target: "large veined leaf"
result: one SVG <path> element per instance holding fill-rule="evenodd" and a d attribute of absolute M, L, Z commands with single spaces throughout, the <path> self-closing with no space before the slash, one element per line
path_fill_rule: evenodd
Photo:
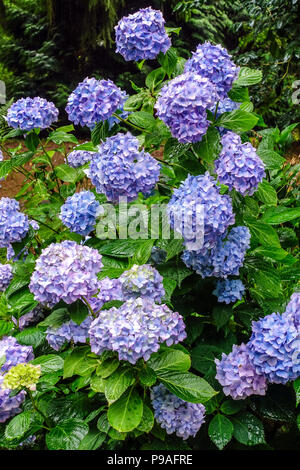
<path fill-rule="evenodd" d="M 111 375 L 105 380 L 105 395 L 108 401 L 112 402 L 118 399 L 127 389 L 134 381 L 134 376 L 133 371 L 129 368 L 124 368 L 122 369 L 118 369 Z"/>
<path fill-rule="evenodd" d="M 137 391 L 132 387 L 110 406 L 108 410 L 108 418 L 109 422 L 113 428 L 120 432 L 127 432 L 131 431 L 137 427 L 142 420 L 143 412 L 143 402 Z"/>
<path fill-rule="evenodd" d="M 234 426 L 234 437 L 242 444 L 251 446 L 265 443 L 265 437 L 263 425 L 261 421 L 257 417 L 252 414 L 247 412 L 243 412 L 237 416 L 232 417 L 232 422 Z"/>
<path fill-rule="evenodd" d="M 262 79 L 262 72 L 259 70 L 255 69 L 251 69 L 247 67 L 241 67 L 239 73 L 237 80 L 234 82 L 234 86 L 239 86 L 237 87 L 244 86 L 248 86 L 259 83 Z"/>
<path fill-rule="evenodd" d="M 157 374 L 159 379 L 169 390 L 172 393 L 184 400 L 193 403 L 204 403 L 210 399 L 218 393 L 211 387 L 207 381 L 189 372 L 180 372 L 168 371 Z"/>
<path fill-rule="evenodd" d="M 217 120 L 216 124 L 217 126 L 232 130 L 236 132 L 245 132 L 250 130 L 256 125 L 258 121 L 258 117 L 251 113 L 239 109 L 232 112 L 225 113 Z"/>
<path fill-rule="evenodd" d="M 216 414 L 213 418 L 209 424 L 208 433 L 212 441 L 217 447 L 221 450 L 226 446 L 231 439 L 233 435 L 234 428 L 230 420 L 226 417 L 221 414 Z"/>
<path fill-rule="evenodd" d="M 151 368 L 158 374 L 165 371 L 179 371 L 184 372 L 190 369 L 191 363 L 190 356 L 179 350 L 171 350 L 167 351 L 160 353 L 160 352 L 152 354 L 147 364 Z"/>
<path fill-rule="evenodd" d="M 84 421 L 75 418 L 71 418 L 66 420 L 59 423 L 56 427 L 52 428 L 50 432 L 46 435 L 46 439 L 47 445 L 49 450 L 78 450 L 80 445 L 82 441 L 89 432 L 89 427 Z"/>

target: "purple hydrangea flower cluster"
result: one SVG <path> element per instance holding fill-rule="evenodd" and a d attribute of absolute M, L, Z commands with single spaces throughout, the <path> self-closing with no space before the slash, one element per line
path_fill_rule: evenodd
<path fill-rule="evenodd" d="M 57 121 L 59 112 L 53 103 L 39 97 L 33 98 L 23 98 L 14 103 L 8 110 L 6 118 L 8 125 L 16 129 L 20 129 L 25 131 L 29 131 L 33 129 L 44 129 L 50 127 L 52 123 Z"/>
<path fill-rule="evenodd" d="M 25 401 L 26 392 L 22 390 L 21 392 L 14 396 L 10 397 L 11 391 L 10 389 L 3 389 L 2 386 L 3 378 L 0 374 L 0 423 L 4 423 L 10 418 L 21 412 L 20 405 Z"/>
<path fill-rule="evenodd" d="M 165 85 L 160 92 L 155 107 L 159 118 L 170 128 L 172 135 L 182 143 L 192 143 L 199 142 L 206 133 L 210 123 L 207 118 L 206 110 L 211 108 L 215 105 L 219 98 L 214 85 L 206 78 L 191 72 L 189 72 L 178 76 Z"/>
<path fill-rule="evenodd" d="M 162 343 L 166 341 L 167 345 L 180 342 L 186 338 L 185 326 L 182 317 L 177 312 L 173 312 L 165 305 L 158 305 L 148 300 L 141 298 L 128 300 L 118 309 L 114 307 L 108 310 L 104 310 L 92 323 L 89 331 L 90 337 L 91 351 L 99 355 L 106 350 L 110 350 L 117 351 L 120 360 L 126 360 L 135 365 L 138 359 L 143 358 L 146 362 L 152 353 L 157 351 Z"/>
<path fill-rule="evenodd" d="M 240 267 L 242 267 L 247 249 L 250 247 L 250 240 L 251 236 L 248 228 L 243 226 L 239 226 L 233 228 L 229 234 L 226 241 L 220 240 L 217 243 L 215 247 L 210 250 L 184 251 L 182 258 L 187 267 L 191 268 L 194 270 L 204 278 L 206 277 L 213 276 L 221 278 L 226 278 L 230 275 L 238 276 Z"/>
<path fill-rule="evenodd" d="M 218 297 L 218 302 L 223 302 L 227 304 L 235 302 L 238 300 L 241 300 L 245 290 L 245 287 L 241 280 L 232 280 L 227 279 L 223 280 L 219 280 L 217 283 L 216 288 L 212 293 Z"/>
<path fill-rule="evenodd" d="M 43 250 L 41 256 L 37 259 L 35 270 L 32 275 L 29 287 L 35 298 L 38 302 L 52 306 L 62 300 L 70 305 L 81 297 L 88 298 L 96 294 L 98 290 L 98 283 L 97 274 L 101 269 L 103 265 L 101 260 L 102 258 L 98 251 L 87 246 L 79 245 L 73 241 L 64 241 L 60 243 L 53 243 Z"/>
<path fill-rule="evenodd" d="M 149 195 L 152 191 L 159 178 L 160 170 L 160 164 L 149 154 L 144 151 L 139 151 L 139 140 L 129 133 L 124 134 L 119 133 L 114 136 L 107 139 L 104 143 L 99 146 L 99 152 L 92 161 L 90 167 L 88 174 L 98 193 L 105 194 L 108 200 L 114 202 L 118 202 L 119 197 L 126 196 L 128 201 L 135 200 L 140 192 L 145 195 Z"/>
<path fill-rule="evenodd" d="M 233 83 L 238 78 L 239 68 L 233 62 L 230 55 L 228 54 L 227 50 L 220 45 L 213 45 L 209 42 L 205 42 L 204 44 L 200 44 L 190 59 L 186 62 L 184 72 L 193 72 L 199 74 L 200 76 L 208 78 L 216 87 L 218 93 L 221 100 L 227 98 L 227 94 L 232 87 Z"/>
<path fill-rule="evenodd" d="M 122 286 L 123 298 L 125 300 L 132 298 L 143 297 L 151 300 L 154 302 L 160 302 L 165 295 L 165 291 L 163 285 L 163 278 L 155 268 L 149 265 L 134 265 L 130 270 L 126 271 L 120 276 L 119 280 Z"/>
<path fill-rule="evenodd" d="M 0 199 L 0 247 L 8 247 L 9 244 L 21 241 L 25 236 L 29 229 L 29 222 L 27 216 L 20 212 L 20 207 L 18 202 L 14 199 L 4 197 Z"/>
<path fill-rule="evenodd" d="M 5 291 L 9 285 L 13 277 L 12 268 L 9 264 L 4 265 L 0 264 L 0 293 Z"/>
<path fill-rule="evenodd" d="M 102 122 L 111 117 L 114 112 L 122 107 L 126 99 L 126 93 L 119 88 L 110 80 L 97 80 L 94 78 L 87 78 L 82 82 L 81 82 L 68 98 L 68 103 L 66 109 L 70 120 L 76 124 L 80 124 L 82 127 L 86 126 L 93 128 L 98 122 Z"/>
<path fill-rule="evenodd" d="M 257 189 L 259 184 L 265 176 L 264 165 L 262 161 L 257 154 L 255 148 L 249 143 L 242 144 L 240 136 L 232 132 L 227 132 L 222 138 L 221 142 L 223 147 L 219 157 L 215 162 L 215 169 L 220 183 L 228 186 L 230 190 L 234 189 L 244 195 L 252 195 Z"/>
<path fill-rule="evenodd" d="M 146 59 L 155 59 L 160 52 L 165 53 L 171 46 L 171 42 L 164 27 L 165 21 L 160 11 L 148 7 L 121 19 L 115 28 L 116 36 L 116 52 L 120 53 L 126 61 L 138 61 Z"/>
<path fill-rule="evenodd" d="M 205 407 L 201 404 L 196 404 L 187 402 L 170 393 L 164 385 L 160 384 L 160 385 L 153 387 L 151 391 L 151 399 L 155 418 L 162 428 L 166 430 L 167 434 L 176 433 L 176 435 L 184 440 L 188 439 L 190 436 L 195 437 L 200 428 L 205 421 Z"/>
<path fill-rule="evenodd" d="M 285 317 L 290 318 L 293 322 L 296 328 L 300 329 L 300 292 L 295 292 L 291 297 L 290 302 L 289 302 L 283 315 Z"/>
<path fill-rule="evenodd" d="M 71 232 L 74 232 L 84 236 L 88 235 L 93 230 L 96 223 L 96 219 L 100 214 L 103 209 L 100 204 L 96 199 L 94 194 L 90 191 L 82 191 L 67 198 L 66 202 L 61 206 L 60 218 L 65 226 L 69 228 Z"/>
<path fill-rule="evenodd" d="M 0 369 L 1 373 L 8 371 L 10 368 L 15 366 L 20 363 L 24 363 L 30 361 L 34 359 L 33 352 L 33 348 L 30 346 L 26 346 L 20 345 L 14 337 L 3 337 L 0 343 L 0 357 L 1 359 L 5 358 L 5 362 Z"/>
<path fill-rule="evenodd" d="M 240 346 L 234 345 L 231 353 L 227 355 L 223 353 L 221 360 L 215 359 L 217 370 L 216 378 L 222 386 L 225 395 L 231 397 L 236 400 L 240 400 L 254 394 L 259 395 L 265 395 L 267 388 L 267 382 L 265 377 L 257 373 L 249 357 L 248 345 L 242 344 Z"/>
<path fill-rule="evenodd" d="M 201 229 L 203 232 L 203 247 L 200 249 L 208 249 L 213 247 L 220 237 L 224 237 L 229 226 L 235 223 L 235 219 L 232 206 L 231 198 L 226 195 L 222 195 L 213 178 L 212 178 L 207 171 L 204 175 L 194 176 L 189 175 L 179 188 L 175 189 L 172 197 L 168 204 L 168 211 L 171 227 L 178 232 L 182 234 L 186 246 L 189 250 L 195 242 L 197 233 L 198 237 Z M 203 207 L 204 227 L 198 226 L 202 219 L 197 221 L 197 212 Z"/>
<path fill-rule="evenodd" d="M 291 380 L 297 379 L 300 375 L 300 327 L 296 328 L 291 317 L 274 313 L 252 323 L 252 335 L 248 344 L 250 359 L 255 368 L 257 373 L 264 376 L 271 383 L 284 384 Z"/>
<path fill-rule="evenodd" d="M 32 310 L 21 317 L 19 319 L 18 326 L 21 331 L 31 325 L 37 323 L 42 320 L 43 320 L 45 316 L 45 312 L 42 306 L 39 305 Z"/>
<path fill-rule="evenodd" d="M 99 291 L 97 296 L 90 298 L 89 301 L 91 307 L 95 313 L 99 312 L 105 303 L 114 300 L 123 300 L 122 286 L 119 279 L 111 279 L 107 277 L 99 281 L 98 287 Z"/>
<path fill-rule="evenodd" d="M 54 350 L 59 351 L 62 346 L 67 342 L 72 341 L 75 343 L 85 343 L 89 335 L 89 329 L 93 318 L 89 316 L 79 325 L 72 320 L 63 324 L 63 325 L 56 329 L 51 327 L 47 329 L 46 334 L 46 338 L 49 344 Z"/>
<path fill-rule="evenodd" d="M 88 151 L 82 150 L 76 150 L 76 146 L 75 148 L 67 157 L 67 161 L 69 166 L 73 168 L 78 168 L 86 164 L 87 163 L 89 163 L 95 154 L 95 152 Z"/>

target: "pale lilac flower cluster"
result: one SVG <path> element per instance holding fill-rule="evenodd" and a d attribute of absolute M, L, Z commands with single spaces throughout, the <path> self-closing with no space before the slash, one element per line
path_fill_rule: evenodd
<path fill-rule="evenodd" d="M 18 325 L 18 326 L 21 331 L 31 325 L 35 324 L 44 319 L 45 315 L 45 311 L 43 307 L 39 305 L 32 310 L 19 318 Z"/>
<path fill-rule="evenodd" d="M 122 301 L 123 297 L 122 286 L 119 279 L 111 279 L 107 277 L 99 281 L 98 287 L 99 291 L 95 297 L 91 297 L 89 300 L 91 307 L 95 313 L 99 312 L 104 304 L 113 300 L 118 300 Z"/>
<path fill-rule="evenodd" d="M 96 199 L 94 194 L 90 191 L 82 191 L 67 198 L 66 202 L 62 205 L 60 215 L 59 217 L 65 226 L 69 228 L 71 232 L 74 232 L 84 236 L 88 235 L 93 230 L 96 223 L 96 219 L 100 214 L 103 209 L 100 204 Z"/>
<path fill-rule="evenodd" d="M 250 240 L 251 236 L 248 228 L 243 226 L 233 227 L 226 240 L 219 240 L 212 250 L 184 251 L 182 258 L 187 267 L 191 268 L 194 270 L 204 278 L 206 277 L 213 276 L 221 278 L 227 278 L 228 275 L 239 276 L 239 270 L 243 265 L 244 260 L 247 249 L 250 247 Z"/>
<path fill-rule="evenodd" d="M 141 297 L 152 300 L 154 302 L 160 302 L 165 295 L 165 291 L 163 285 L 163 278 L 155 268 L 149 265 L 134 265 L 130 270 L 126 271 L 120 276 L 119 280 L 122 286 L 123 299 L 126 300 L 133 298 Z"/>
<path fill-rule="evenodd" d="M 72 320 L 68 321 L 58 328 L 53 328 L 49 327 L 46 332 L 46 338 L 49 344 L 54 350 L 59 351 L 63 345 L 67 342 L 72 341 L 75 343 L 85 343 L 89 335 L 89 330 L 93 317 L 89 316 L 79 325 Z"/>
<path fill-rule="evenodd" d="M 177 436 L 185 440 L 189 438 L 190 436 L 195 437 L 200 428 L 205 421 L 205 407 L 201 404 L 197 404 L 186 402 L 170 392 L 168 390 L 164 385 L 160 384 L 160 385 L 153 387 L 151 391 L 151 400 L 154 411 L 154 417 L 161 427 L 166 430 L 167 434 L 171 434 L 175 432 Z"/>
<path fill-rule="evenodd" d="M 114 307 L 108 310 L 104 310 L 92 323 L 89 331 L 90 337 L 91 351 L 99 355 L 106 350 L 118 351 L 119 360 L 126 360 L 135 365 L 138 359 L 143 358 L 146 362 L 152 353 L 157 351 L 162 343 L 166 341 L 167 345 L 180 342 L 186 338 L 185 326 L 182 317 L 177 312 L 173 312 L 165 305 L 158 305 L 148 300 L 141 298 L 128 300 L 118 309 Z"/>
<path fill-rule="evenodd" d="M 87 163 L 89 163 L 95 154 L 95 152 L 88 151 L 82 150 L 76 150 L 76 147 L 67 157 L 67 161 L 69 166 L 73 168 L 78 168 L 86 164 Z"/>
<path fill-rule="evenodd" d="M 126 93 L 119 88 L 110 80 L 97 80 L 94 78 L 87 78 L 82 82 L 81 82 L 68 98 L 68 103 L 66 109 L 70 120 L 76 124 L 80 124 L 82 127 L 87 126 L 93 129 L 97 123 L 104 121 L 111 117 L 114 112 L 122 107 L 126 99 Z"/>
<path fill-rule="evenodd" d="M 5 362 L 0 368 L 0 372 L 4 372 L 9 370 L 10 368 L 15 366 L 20 363 L 24 363 L 30 361 L 34 359 L 33 352 L 33 348 L 30 346 L 26 346 L 20 345 L 14 337 L 3 337 L 0 341 L 0 359 L 5 358 Z"/>
<path fill-rule="evenodd" d="M 226 280 L 219 280 L 216 285 L 216 289 L 212 293 L 217 296 L 219 302 L 223 302 L 227 304 L 235 302 L 238 300 L 241 300 L 245 290 L 245 287 L 241 280 L 224 279 Z"/>
<path fill-rule="evenodd" d="M 172 135 L 182 143 L 192 143 L 199 142 L 206 133 L 210 123 L 207 118 L 206 110 L 211 108 L 215 105 L 219 98 L 214 85 L 206 78 L 191 72 L 189 72 L 178 76 L 165 85 L 160 92 L 155 107 L 159 118 L 170 128 Z"/>
<path fill-rule="evenodd" d="M 20 129 L 25 131 L 29 131 L 33 129 L 44 129 L 50 127 L 52 123 L 57 121 L 59 112 L 53 103 L 39 97 L 33 98 L 23 98 L 14 103 L 8 110 L 6 118 L 8 125 L 16 129 Z"/>
<path fill-rule="evenodd" d="M 230 55 L 228 54 L 227 50 L 220 45 L 213 45 L 209 42 L 205 42 L 204 44 L 200 44 L 190 59 L 186 62 L 184 72 L 193 72 L 209 79 L 216 87 L 220 100 L 227 98 L 227 94 L 232 87 L 233 83 L 238 78 L 239 68 L 233 62 Z"/>
<path fill-rule="evenodd" d="M 221 142 L 223 147 L 219 157 L 215 162 L 215 169 L 220 183 L 228 186 L 229 190 L 234 189 L 243 195 L 252 195 L 257 189 L 259 184 L 265 176 L 264 164 L 257 154 L 255 148 L 249 143 L 242 144 L 240 136 L 232 132 L 227 132 L 222 138 Z"/>
<path fill-rule="evenodd" d="M 103 265 L 101 260 L 102 258 L 98 251 L 86 246 L 80 245 L 73 241 L 64 241 L 60 243 L 53 243 L 43 250 L 41 256 L 37 259 L 35 270 L 32 275 L 29 287 L 34 296 L 36 301 L 46 305 L 53 306 L 61 300 L 70 304 L 82 297 L 88 298 L 96 294 L 98 290 L 98 284 L 97 273 L 99 273 Z"/>
<path fill-rule="evenodd" d="M 13 277 L 12 269 L 11 265 L 8 264 L 4 265 L 0 264 L 0 293 L 5 291 L 9 285 Z"/>
<path fill-rule="evenodd" d="M 165 21 L 160 11 L 148 7 L 121 19 L 115 28 L 116 36 L 116 52 L 120 53 L 126 61 L 138 61 L 146 59 L 155 59 L 157 55 L 161 52 L 165 53 L 171 46 L 171 42 L 164 27 Z"/>
<path fill-rule="evenodd" d="M 0 374 L 0 423 L 4 423 L 10 418 L 21 412 L 20 406 L 24 402 L 26 394 L 23 390 L 16 395 L 10 397 L 11 393 L 11 389 L 3 389 L 2 386 L 3 378 Z"/>
<path fill-rule="evenodd" d="M 27 216 L 20 212 L 20 207 L 18 201 L 6 197 L 0 198 L 0 247 L 7 247 L 9 244 L 21 241 L 25 236 L 29 229 L 29 222 Z"/>
<path fill-rule="evenodd" d="M 248 344 L 250 359 L 258 373 L 264 376 L 271 383 L 284 384 L 291 380 L 297 379 L 300 375 L 300 326 L 296 327 L 292 318 L 287 315 L 282 315 L 274 313 L 252 323 L 252 335 Z"/>
<path fill-rule="evenodd" d="M 135 200 L 140 192 L 145 195 L 149 195 L 152 191 L 159 178 L 160 170 L 160 164 L 149 154 L 144 151 L 139 151 L 139 140 L 129 133 L 124 134 L 119 133 L 114 136 L 109 138 L 99 146 L 99 152 L 92 160 L 88 174 L 98 193 L 105 194 L 108 200 L 114 202 L 118 202 L 119 197 L 126 196 L 128 201 Z"/>
<path fill-rule="evenodd" d="M 240 346 L 234 345 L 231 353 L 227 355 L 223 353 L 221 360 L 215 359 L 217 370 L 216 378 L 222 386 L 224 394 L 231 397 L 236 400 L 240 400 L 254 394 L 259 395 L 265 395 L 267 388 L 267 382 L 265 377 L 257 373 L 249 357 L 249 351 L 248 346 L 242 343 Z"/>
<path fill-rule="evenodd" d="M 170 221 L 171 227 L 182 235 L 184 239 L 185 245 L 189 250 L 190 244 L 194 244 L 201 230 L 203 231 L 203 247 L 200 249 L 208 249 L 213 247 L 220 238 L 224 237 L 229 226 L 235 222 L 231 198 L 227 195 L 222 195 L 213 178 L 212 178 L 207 171 L 204 175 L 194 176 L 189 175 L 185 181 L 174 192 L 167 209 Z M 197 217 L 198 210 L 203 208 L 203 223 L 204 227 L 202 227 L 202 218 Z"/>
<path fill-rule="evenodd" d="M 295 292 L 291 297 L 290 301 L 287 306 L 283 316 L 291 319 L 294 324 L 296 328 L 300 329 L 300 292 Z M 300 350 L 300 345 L 299 348 Z"/>

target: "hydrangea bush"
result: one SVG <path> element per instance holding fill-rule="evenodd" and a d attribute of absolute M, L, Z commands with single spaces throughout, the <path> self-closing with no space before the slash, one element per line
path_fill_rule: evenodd
<path fill-rule="evenodd" d="M 200 44 L 186 61 L 171 44 L 173 28 L 166 28 L 162 13 L 147 7 L 120 20 L 116 28 L 117 52 L 127 61 L 138 61 L 138 68 L 145 77 L 145 87 L 134 85 L 129 96 L 108 79 L 85 78 L 70 95 L 66 109 L 71 124 L 57 127 L 58 112 L 54 105 L 39 97 L 21 99 L 10 106 L 5 120 L 12 129 L 0 134 L 0 181 L 16 170 L 24 175 L 24 186 L 14 199 L 0 197 L 0 449 L 27 448 L 56 450 L 175 449 L 273 449 L 285 447 L 281 440 L 299 448 L 296 407 L 299 403 L 300 380 L 299 227 L 300 209 L 296 170 L 283 158 L 293 129 L 266 129 L 263 118 L 253 111 L 249 86 L 261 80 L 261 71 L 237 66 L 222 45 Z M 75 135 L 73 123 L 87 128 L 92 137 L 80 144 Z M 64 163 L 55 166 L 49 146 L 64 157 Z M 9 138 L 19 135 L 23 145 L 12 150 Z M 155 209 L 160 211 L 154 231 Z"/>

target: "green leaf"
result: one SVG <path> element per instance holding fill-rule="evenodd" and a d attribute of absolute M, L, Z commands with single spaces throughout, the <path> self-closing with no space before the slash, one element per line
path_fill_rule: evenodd
<path fill-rule="evenodd" d="M 145 363 L 144 367 L 140 370 L 139 375 L 139 377 L 141 384 L 146 386 L 149 387 L 155 384 L 157 377 L 154 371 L 149 367 L 147 363 Z"/>
<path fill-rule="evenodd" d="M 78 450 L 89 450 L 91 451 L 99 449 L 105 440 L 106 438 L 106 434 L 93 429 L 94 430 L 90 430 L 82 440 L 79 445 Z"/>
<path fill-rule="evenodd" d="M 96 393 L 104 393 L 105 389 L 105 384 L 104 379 L 96 375 L 93 375 L 90 382 L 90 388 Z"/>
<path fill-rule="evenodd" d="M 297 417 L 297 425 L 300 432 L 300 413 Z"/>
<path fill-rule="evenodd" d="M 213 162 L 217 158 L 219 153 L 221 149 L 220 144 L 220 135 L 215 127 L 211 126 L 205 135 L 199 143 L 193 144 L 193 147 L 199 158 L 209 163 Z"/>
<path fill-rule="evenodd" d="M 178 59 L 178 57 L 177 52 L 175 48 L 171 47 L 171 49 L 170 47 L 164 55 L 162 52 L 158 55 L 157 59 L 161 66 L 168 76 L 169 77 L 171 77 L 172 73 L 175 71 Z"/>
<path fill-rule="evenodd" d="M 98 365 L 98 361 L 96 359 L 88 357 L 86 355 L 89 349 L 85 347 L 78 347 L 73 350 L 65 359 L 63 369 L 64 367 L 64 378 L 68 378 L 77 375 L 85 376 L 87 375 L 91 375 Z"/>
<path fill-rule="evenodd" d="M 213 317 L 217 327 L 217 332 L 221 328 L 228 323 L 233 313 L 232 308 L 231 306 L 227 306 L 217 305 L 213 310 Z"/>
<path fill-rule="evenodd" d="M 81 442 L 89 432 L 89 427 L 84 421 L 75 418 L 71 418 L 61 422 L 46 435 L 46 440 L 47 446 L 49 450 L 78 450 Z"/>
<path fill-rule="evenodd" d="M 53 142 L 58 145 L 63 144 L 61 143 L 69 142 L 77 144 L 78 142 L 77 138 L 73 135 L 65 131 L 60 128 L 53 132 L 49 134 L 49 140 Z"/>
<path fill-rule="evenodd" d="M 262 218 L 262 221 L 266 223 L 267 224 L 275 225 L 283 223 L 300 218 L 300 207 L 291 208 L 287 208 L 280 206 L 281 207 L 271 208 L 267 209 Z"/>
<path fill-rule="evenodd" d="M 107 121 L 102 122 L 96 123 L 96 125 L 92 131 L 91 136 L 93 145 L 96 147 L 98 145 L 109 135 L 109 125 Z"/>
<path fill-rule="evenodd" d="M 151 90 L 155 90 L 156 87 L 164 80 L 166 73 L 163 69 L 163 68 L 159 67 L 161 68 L 156 69 L 149 73 L 147 77 L 145 82 L 147 87 Z"/>
<path fill-rule="evenodd" d="M 168 371 L 178 371 L 183 372 L 188 371 L 191 365 L 190 356 L 179 350 L 169 350 L 171 351 L 159 352 L 152 354 L 150 358 L 147 362 L 147 364 L 150 368 L 154 370 L 158 376 L 161 372 Z"/>
<path fill-rule="evenodd" d="M 117 370 L 105 380 L 105 395 L 108 401 L 108 402 L 112 402 L 116 400 L 126 391 L 129 386 L 133 384 L 134 380 L 134 375 L 132 370 L 128 368 L 125 368 Z"/>
<path fill-rule="evenodd" d="M 296 406 L 298 406 L 300 402 L 300 376 L 293 384 L 294 389 L 296 394 Z"/>
<path fill-rule="evenodd" d="M 127 432 L 131 431 L 137 427 L 140 423 L 143 415 L 143 402 L 136 390 L 132 387 L 108 408 L 108 418 L 109 422 L 113 428 L 120 432 Z"/>
<path fill-rule="evenodd" d="M 256 194 L 257 198 L 261 201 L 267 205 L 271 205 L 276 206 L 277 204 L 277 195 L 276 190 L 272 187 L 270 183 L 265 180 L 263 180 L 259 185 Z"/>
<path fill-rule="evenodd" d="M 239 73 L 237 80 L 234 82 L 234 86 L 242 87 L 247 86 L 248 86 L 259 83 L 262 79 L 262 72 L 259 70 L 255 69 L 251 69 L 247 67 L 241 67 Z"/>
<path fill-rule="evenodd" d="M 249 98 L 249 93 L 248 88 L 247 88 L 240 86 L 236 86 L 234 82 L 232 89 L 229 91 L 228 96 L 234 101 L 238 103 L 242 102 L 249 101 L 250 97 Z"/>
<path fill-rule="evenodd" d="M 68 315 L 68 310 L 65 308 L 60 308 L 58 309 L 53 311 L 46 319 L 39 323 L 39 326 L 46 327 L 50 326 L 50 327 L 54 328 L 58 328 L 67 321 L 70 320 L 69 313 Z"/>
<path fill-rule="evenodd" d="M 163 282 L 165 293 L 163 300 L 165 302 L 171 302 L 171 298 L 174 291 L 177 285 L 177 281 L 164 277 Z"/>
<path fill-rule="evenodd" d="M 31 421 L 32 411 L 23 411 L 25 412 L 21 413 L 13 418 L 12 419 L 6 427 L 5 430 L 5 436 L 7 440 L 16 439 L 21 437 L 30 429 Z"/>
<path fill-rule="evenodd" d="M 185 154 L 188 150 L 190 146 L 190 144 L 183 144 L 178 142 L 176 138 L 170 137 L 167 141 L 164 148 L 164 160 L 169 161 L 177 162 L 181 156 Z"/>
<path fill-rule="evenodd" d="M 281 157 L 278 153 L 272 150 L 266 149 L 262 149 L 258 146 L 257 153 L 263 162 L 265 166 L 266 169 L 273 170 L 280 169 L 285 161 L 285 158 Z"/>
<path fill-rule="evenodd" d="M 222 114 L 220 118 L 217 121 L 215 125 L 219 127 L 223 127 L 227 129 L 230 129 L 236 132 L 245 132 L 250 130 L 256 125 L 258 121 L 258 117 L 251 113 L 239 109 L 232 112 Z"/>
<path fill-rule="evenodd" d="M 222 450 L 230 441 L 233 435 L 233 431 L 234 429 L 232 424 L 230 420 L 221 414 L 217 414 L 211 421 L 209 425 L 208 432 L 209 436 L 213 443 L 217 446 L 219 450 Z"/>
<path fill-rule="evenodd" d="M 265 437 L 263 425 L 261 421 L 252 414 L 248 412 L 244 412 L 239 415 L 232 418 L 232 422 L 234 426 L 234 437 L 241 443 L 245 445 L 251 446 L 265 443 Z"/>
<path fill-rule="evenodd" d="M 218 393 L 209 385 L 207 381 L 189 372 L 180 372 L 168 371 L 157 374 L 159 379 L 168 389 L 172 393 L 184 400 L 193 403 L 204 403 Z"/>
<path fill-rule="evenodd" d="M 39 144 L 39 138 L 35 132 L 31 132 L 29 133 L 28 133 L 25 140 L 25 144 L 30 151 L 35 152 Z"/>
<path fill-rule="evenodd" d="M 144 403 L 143 410 L 143 414 L 142 419 L 141 421 L 137 427 L 138 430 L 145 433 L 149 433 L 152 429 L 154 425 L 154 418 L 152 410 L 146 405 Z"/>
<path fill-rule="evenodd" d="M 16 338 L 19 343 L 23 345 L 29 346 L 33 346 L 35 348 L 39 346 L 44 342 L 45 338 L 45 333 L 41 331 L 35 327 L 30 327 L 32 328 L 27 328 L 22 331 L 16 335 Z"/>
<path fill-rule="evenodd" d="M 221 412 L 227 415 L 232 415 L 237 413 L 242 410 L 245 406 L 245 405 L 244 401 L 240 400 L 239 401 L 235 400 L 225 400 L 227 401 L 223 402 L 220 408 Z"/>
<path fill-rule="evenodd" d="M 203 374 L 212 375 L 210 374 L 215 374 L 216 367 L 215 362 L 215 357 L 217 354 L 221 354 L 222 350 L 212 345 L 206 345 L 198 344 L 192 351 L 192 365 L 195 369 Z"/>
<path fill-rule="evenodd" d="M 118 368 L 120 363 L 118 359 L 115 358 L 111 359 L 112 358 L 104 360 L 101 364 L 98 365 L 97 370 L 97 375 L 103 378 L 107 378 L 108 377 Z"/>
<path fill-rule="evenodd" d="M 128 121 L 135 125 L 139 127 L 150 131 L 154 128 L 156 123 L 155 119 L 152 114 L 149 113 L 144 111 L 136 111 L 128 116 Z"/>
<path fill-rule="evenodd" d="M 279 238 L 276 231 L 270 226 L 266 223 L 247 217 L 245 217 L 244 220 L 245 224 L 250 228 L 251 235 L 258 239 L 258 240 L 262 245 L 266 245 L 268 247 L 272 246 L 280 248 L 280 243 Z"/>
<path fill-rule="evenodd" d="M 57 177 L 63 181 L 66 182 L 72 183 L 76 183 L 77 177 L 77 173 L 75 169 L 65 164 L 62 164 L 55 167 L 55 172 Z"/>
<path fill-rule="evenodd" d="M 108 243 L 99 248 L 99 252 L 104 255 L 111 256 L 122 257 L 120 258 L 127 257 L 133 257 L 141 248 L 145 244 L 145 240 L 133 240 L 127 239 L 129 240 L 115 240 Z M 146 240 L 147 242 L 150 240 Z"/>
<path fill-rule="evenodd" d="M 140 244 L 135 252 L 133 257 L 132 259 L 132 263 L 135 264 L 141 265 L 146 264 L 150 257 L 154 243 L 155 240 L 144 240 L 144 242 Z"/>
<path fill-rule="evenodd" d="M 8 322 L 6 321 L 0 320 L 0 338 L 5 335 L 9 333 L 14 327 L 14 324 L 12 322 Z M 1 301 L 0 303 L 0 309 L 1 307 Z"/>
<path fill-rule="evenodd" d="M 41 366 L 41 370 L 43 374 L 55 371 L 62 370 L 64 366 L 64 362 L 62 358 L 60 356 L 52 354 L 48 354 L 50 355 L 44 355 L 37 358 L 30 362 L 34 365 L 39 365 Z"/>
<path fill-rule="evenodd" d="M 70 314 L 71 319 L 77 324 L 79 325 L 85 320 L 88 315 L 89 311 L 87 306 L 84 304 L 82 300 L 78 299 L 77 301 L 69 305 L 68 310 Z"/>

